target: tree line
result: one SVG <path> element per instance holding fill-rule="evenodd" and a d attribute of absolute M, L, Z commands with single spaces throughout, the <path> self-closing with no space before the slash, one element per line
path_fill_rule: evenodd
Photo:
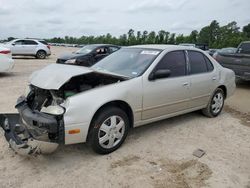
<path fill-rule="evenodd" d="M 177 44 L 184 43 L 207 44 L 211 48 L 237 47 L 239 43 L 243 41 L 250 40 L 250 24 L 243 26 L 242 30 L 237 24 L 238 23 L 234 21 L 220 27 L 219 21 L 213 20 L 210 24 L 202 28 L 200 31 L 194 30 L 188 35 L 179 34 L 177 35 L 164 30 L 161 30 L 157 32 L 153 31 L 137 31 L 130 29 L 127 34 L 123 34 L 118 37 L 112 36 L 109 32 L 105 35 L 95 36 L 82 36 L 78 38 L 76 37 L 66 36 L 63 38 L 59 37 L 55 37 L 50 39 L 45 39 L 49 42 L 54 43 L 80 44 L 87 44 L 104 43 L 120 45 L 125 46 L 141 44 Z"/>

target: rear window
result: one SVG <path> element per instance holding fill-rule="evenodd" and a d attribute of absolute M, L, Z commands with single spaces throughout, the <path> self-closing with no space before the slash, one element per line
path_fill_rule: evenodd
<path fill-rule="evenodd" d="M 207 64 L 203 54 L 199 52 L 193 51 L 188 51 L 189 60 L 190 66 L 190 74 L 197 74 L 207 72 Z"/>
<path fill-rule="evenodd" d="M 208 72 L 214 71 L 212 70 L 214 69 L 213 65 L 209 59 L 204 55 L 203 55 L 205 59 L 207 66 L 207 68 Z"/>
<path fill-rule="evenodd" d="M 49 44 L 45 41 L 38 41 L 41 43 L 45 45 L 47 45 Z"/>

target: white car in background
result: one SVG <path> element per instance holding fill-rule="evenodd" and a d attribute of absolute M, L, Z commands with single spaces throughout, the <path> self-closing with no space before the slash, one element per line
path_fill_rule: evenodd
<path fill-rule="evenodd" d="M 0 46 L 0 72 L 9 72 L 14 66 L 14 60 L 12 58 L 11 51 L 8 49 Z"/>
<path fill-rule="evenodd" d="M 48 56 L 51 55 L 50 46 L 47 42 L 43 40 L 31 39 L 15 39 L 5 44 L 5 48 L 6 47 L 10 49 L 13 56 L 17 55 L 26 56 L 34 56 L 39 59 L 44 59 Z"/>

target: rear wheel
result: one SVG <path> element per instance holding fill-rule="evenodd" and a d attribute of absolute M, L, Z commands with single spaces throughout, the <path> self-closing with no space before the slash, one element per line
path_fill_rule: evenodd
<path fill-rule="evenodd" d="M 107 107 L 100 111 L 93 121 L 90 132 L 90 137 L 89 141 L 91 146 L 94 151 L 100 154 L 106 154 L 110 153 L 114 151 L 120 147 L 124 141 L 128 133 L 129 125 L 129 120 L 126 113 L 122 110 L 120 108 L 114 107 Z"/>
<path fill-rule="evenodd" d="M 42 50 L 39 50 L 36 55 L 36 58 L 41 59 L 45 59 L 46 57 L 46 52 Z"/>
<path fill-rule="evenodd" d="M 217 88 L 214 93 L 207 107 L 202 110 L 203 114 L 209 117 L 214 117 L 218 116 L 221 112 L 223 108 L 224 105 L 225 95 L 223 90 L 219 88 Z"/>

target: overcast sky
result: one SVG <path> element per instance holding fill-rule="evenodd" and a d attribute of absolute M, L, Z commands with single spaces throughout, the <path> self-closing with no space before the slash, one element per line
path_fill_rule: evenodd
<path fill-rule="evenodd" d="M 29 37 L 46 38 L 55 37 L 74 36 L 78 37 L 84 35 L 99 35 L 109 33 L 116 36 L 126 33 L 131 28 L 138 30 L 158 31 L 162 29 L 168 31 L 178 33 L 188 34 L 195 29 L 200 30 L 203 26 L 208 25 L 212 20 L 216 19 L 223 25 L 235 20 L 240 27 L 250 23 L 250 0 L 167 0 L 0 0 L 0 40 L 10 36 L 17 37 Z"/>

